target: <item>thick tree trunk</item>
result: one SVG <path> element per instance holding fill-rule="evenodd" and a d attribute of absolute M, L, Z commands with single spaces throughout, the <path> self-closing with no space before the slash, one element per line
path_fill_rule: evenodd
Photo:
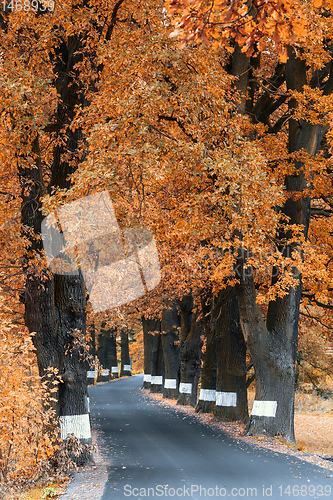
<path fill-rule="evenodd" d="M 143 388 L 149 389 L 151 384 L 151 368 L 152 356 L 153 336 L 150 332 L 156 331 L 160 329 L 160 325 L 158 320 L 152 319 L 147 319 L 143 317 L 142 320 L 144 340 L 144 377 Z"/>
<path fill-rule="evenodd" d="M 25 291 L 22 299 L 25 305 L 25 322 L 33 336 L 33 341 L 36 348 L 37 359 L 40 375 L 44 376 L 48 367 L 57 368 L 62 380 L 55 395 L 57 400 L 55 407 L 60 418 L 61 437 L 66 438 L 68 433 L 73 433 L 86 444 L 91 442 L 90 424 L 88 411 L 86 365 L 84 354 L 78 346 L 79 337 L 85 334 L 86 325 L 85 320 L 86 293 L 82 275 L 49 277 L 46 272 L 35 267 L 31 258 L 32 252 L 39 253 L 43 249 L 40 237 L 42 217 L 40 197 L 44 194 L 43 181 L 40 166 L 37 161 L 37 169 L 22 169 L 20 173 L 22 188 L 22 198 L 21 219 L 30 242 L 24 268 L 27 277 Z M 38 137 L 32 146 L 38 156 Z M 80 457 L 77 462 L 85 461 L 87 457 Z"/>
<path fill-rule="evenodd" d="M 214 297 L 210 294 L 202 299 L 201 303 L 202 305 L 203 323 L 206 341 L 205 350 L 203 357 L 203 364 L 200 378 L 201 382 L 201 386 L 197 405 L 197 409 L 203 412 L 212 412 L 215 406 L 216 390 L 216 364 L 217 360 L 216 353 L 216 333 L 215 324 L 213 319 Z"/>
<path fill-rule="evenodd" d="M 193 301 L 191 296 L 187 296 L 182 301 L 180 306 L 181 316 L 180 349 L 180 379 L 178 404 L 196 406 L 197 402 L 197 389 L 201 366 L 201 353 L 202 341 L 201 337 L 204 333 L 203 325 L 197 321 L 198 313 L 192 313 Z"/>
<path fill-rule="evenodd" d="M 129 346 L 128 331 L 123 329 L 122 329 L 120 334 L 121 338 L 121 367 L 120 376 L 130 376 L 131 374 L 131 366 L 129 352 Z"/>
<path fill-rule="evenodd" d="M 164 398 L 177 399 L 179 394 L 180 366 L 179 341 L 180 317 L 176 306 L 174 305 L 173 309 L 169 310 L 163 310 L 162 315 L 161 328 L 162 332 L 161 337 L 164 360 L 165 374 L 163 393 Z"/>
<path fill-rule="evenodd" d="M 254 405 L 246 431 L 250 435 L 262 434 L 271 436 L 282 435 L 290 442 L 295 443 L 293 414 L 294 406 L 294 382 L 293 337 L 291 333 L 290 323 L 287 331 L 282 336 L 268 331 L 259 308 L 256 302 L 255 290 L 253 280 L 253 276 L 248 268 L 245 273 L 243 267 L 239 262 L 239 273 L 240 283 L 237 287 L 241 325 L 256 372 L 256 393 Z"/>
<path fill-rule="evenodd" d="M 151 351 L 151 380 L 150 391 L 153 393 L 163 392 L 164 365 L 163 352 L 162 346 L 161 331 L 161 323 L 159 320 L 157 323 L 157 331 L 160 333 L 156 333 L 152 336 Z"/>
<path fill-rule="evenodd" d="M 86 293 L 84 281 L 82 275 L 74 276 L 55 275 L 54 279 L 55 297 L 55 320 L 57 339 L 57 348 L 65 348 L 65 352 L 60 358 L 60 374 L 62 381 L 59 385 L 59 411 L 62 439 L 66 438 L 68 434 L 73 433 L 84 443 L 91 444 L 91 438 L 87 394 L 87 366 L 83 348 L 80 344 L 80 340 L 84 336 L 86 328 Z"/>
<path fill-rule="evenodd" d="M 247 394 L 246 375 L 246 347 L 239 319 L 238 303 L 235 289 L 228 288 L 228 289 L 221 291 L 215 299 L 215 306 L 213 310 L 213 320 L 215 325 L 216 333 L 217 376 L 216 387 L 216 401 L 214 411 L 215 415 L 225 420 L 248 422 L 248 416 Z"/>

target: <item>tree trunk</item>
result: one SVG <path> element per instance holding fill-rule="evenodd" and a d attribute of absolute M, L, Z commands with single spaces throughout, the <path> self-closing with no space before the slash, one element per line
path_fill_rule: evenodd
<path fill-rule="evenodd" d="M 98 344 L 97 355 L 100 362 L 102 366 L 100 377 L 100 381 L 109 381 L 112 373 L 112 367 L 117 367 L 117 362 L 116 343 L 115 334 L 113 330 L 109 328 L 105 329 L 105 322 L 103 322 L 101 326 L 101 330 L 98 339 Z M 115 373 L 118 375 L 118 372 Z"/>
<path fill-rule="evenodd" d="M 20 173 L 22 189 L 22 200 L 21 217 L 25 232 L 29 239 L 30 243 L 24 265 L 26 276 L 25 294 L 21 297 L 25 305 L 25 322 L 33 336 L 40 376 L 44 376 L 48 367 L 57 368 L 62 379 L 55 395 L 57 400 L 56 409 L 60 419 L 60 426 L 61 436 L 65 439 L 68 433 L 74 433 L 83 443 L 91 443 L 91 437 L 87 395 L 87 364 L 84 358 L 84 354 L 78 344 L 81 335 L 85 335 L 86 324 L 85 319 L 86 293 L 82 276 L 78 271 L 76 275 L 56 275 L 50 278 L 45 270 L 40 270 L 36 268 L 31 257 L 32 253 L 37 256 L 42 250 L 41 235 L 41 224 L 43 219 L 40 198 L 44 194 L 43 181 L 40 167 L 37 160 L 37 169 L 21 169 Z M 33 148 L 38 155 L 38 137 L 33 144 Z M 84 461 L 88 458 L 84 456 L 78 458 L 78 462 Z"/>
<path fill-rule="evenodd" d="M 129 346 L 128 331 L 123 329 L 121 331 L 121 369 L 120 376 L 130 376 L 131 374 L 131 366 L 129 352 Z"/>
<path fill-rule="evenodd" d="M 66 438 L 68 434 L 73 433 L 84 443 L 91 444 L 91 438 L 87 396 L 87 365 L 84 354 L 84 348 L 79 344 L 85 333 L 86 327 L 86 293 L 84 281 L 82 275 L 74 276 L 55 275 L 54 281 L 55 295 L 55 319 L 57 339 L 57 347 L 61 349 L 65 348 L 65 352 L 60 358 L 60 374 L 62 381 L 59 385 L 59 411 L 62 439 Z"/>
<path fill-rule="evenodd" d="M 231 421 L 237 421 L 248 422 L 248 416 L 247 391 L 246 376 L 246 347 L 239 319 L 238 303 L 235 289 L 227 288 L 226 290 L 222 290 L 216 298 L 213 311 L 213 319 L 216 331 L 217 380 L 216 385 L 216 401 L 214 410 L 214 414 L 224 420 Z"/>
<path fill-rule="evenodd" d="M 204 333 L 202 322 L 197 322 L 198 312 L 192 313 L 193 301 L 191 296 L 187 296 L 182 301 L 180 306 L 181 316 L 180 347 L 180 379 L 178 404 L 196 406 L 197 402 L 197 389 L 201 366 L 201 353 L 202 341 L 201 337 Z"/>
<path fill-rule="evenodd" d="M 108 365 L 110 370 L 110 374 L 111 378 L 118 378 L 118 369 L 117 352 L 117 348 L 116 331 L 112 330 L 110 332 L 109 330 L 108 345 Z"/>
<path fill-rule="evenodd" d="M 174 305 L 172 310 L 163 310 L 162 315 L 161 328 L 162 332 L 161 337 L 164 360 L 165 374 L 163 393 L 164 398 L 177 399 L 179 395 L 180 366 L 179 339 L 180 317 L 176 306 Z"/>
<path fill-rule="evenodd" d="M 270 332 L 267 329 L 256 301 L 253 276 L 243 274 L 237 287 L 241 322 L 243 331 L 256 372 L 256 393 L 254 407 L 246 431 L 250 435 L 262 434 L 271 436 L 282 435 L 290 442 L 295 443 L 293 420 L 294 400 L 294 370 L 292 336 L 280 336 Z"/>
<path fill-rule="evenodd" d="M 153 332 L 159 330 L 160 326 L 159 325 L 159 321 L 155 319 L 147 319 L 143 317 L 142 320 L 144 340 L 144 377 L 143 388 L 149 389 L 151 384 L 151 369 L 152 355 L 153 339 L 153 335 L 149 332 Z"/>
<path fill-rule="evenodd" d="M 95 351 L 96 345 L 95 340 L 96 342 L 95 335 L 95 325 L 96 324 L 92 323 L 86 328 L 89 330 L 91 339 L 89 347 L 89 364 L 87 372 L 87 381 L 88 385 L 90 384 L 94 384 L 95 382 Z"/>
<path fill-rule="evenodd" d="M 215 406 L 216 390 L 216 337 L 215 339 L 216 333 L 215 326 L 212 315 L 213 315 L 214 297 L 210 294 L 201 300 L 202 307 L 203 323 L 206 341 L 205 351 L 203 355 L 203 364 L 200 377 L 201 383 L 199 398 L 197 405 L 197 409 L 203 412 L 212 412 Z"/>
<path fill-rule="evenodd" d="M 296 268 L 292 269 L 293 277 L 296 282 L 295 288 L 290 288 L 284 296 L 269 303 L 266 326 L 257 305 L 251 269 L 244 269 L 244 262 L 241 257 L 239 266 L 240 270 L 240 283 L 238 293 L 241 322 L 244 333 L 256 371 L 256 399 L 247 430 L 251 434 L 283 435 L 290 442 L 295 443 L 294 428 L 294 403 L 295 365 L 298 336 L 299 311 L 302 287 L 301 275 Z M 304 149 L 309 155 L 316 156 L 326 128 L 321 125 L 314 125 L 307 121 L 289 119 L 289 140 L 288 149 L 290 153 Z M 294 197 L 290 195 L 281 211 L 289 217 L 289 224 L 298 225 L 300 232 L 307 238 L 310 216 L 310 198 L 306 196 Z M 302 91 L 307 82 L 307 68 L 305 62 L 296 56 L 290 47 L 285 72 L 288 90 Z M 285 177 L 286 191 L 290 193 L 303 192 L 308 186 L 301 161 L 294 161 L 296 173 Z M 280 242 L 279 249 L 284 257 L 291 257 L 298 244 L 286 244 L 292 233 L 281 232 L 278 236 Z M 332 74 L 324 87 L 324 93 L 332 93 Z M 291 99 L 288 104 L 291 114 L 297 106 L 296 100 Z M 278 279 L 278 273 L 273 282 Z"/>
<path fill-rule="evenodd" d="M 163 356 L 162 342 L 161 335 L 161 322 L 158 320 L 157 325 L 158 329 L 156 330 L 160 333 L 156 333 L 152 336 L 151 363 L 151 380 L 150 391 L 153 393 L 163 392 L 164 361 Z"/>

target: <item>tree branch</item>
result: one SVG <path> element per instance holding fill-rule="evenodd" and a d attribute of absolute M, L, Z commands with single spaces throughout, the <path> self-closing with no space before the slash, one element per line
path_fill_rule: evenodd
<path fill-rule="evenodd" d="M 318 306 L 326 309 L 333 310 L 333 305 L 329 304 L 325 304 L 320 301 L 316 300 L 313 294 L 308 294 L 304 292 L 302 292 L 302 296 L 307 298 Z"/>
<path fill-rule="evenodd" d="M 113 9 L 113 10 L 110 23 L 108 27 L 108 29 L 105 38 L 108 42 L 110 40 L 115 26 L 117 21 L 117 15 L 119 10 L 121 6 L 124 2 L 126 0 L 118 0 Z"/>

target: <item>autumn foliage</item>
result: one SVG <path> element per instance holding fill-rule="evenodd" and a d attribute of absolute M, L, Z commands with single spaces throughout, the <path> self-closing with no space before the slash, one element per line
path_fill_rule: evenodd
<path fill-rule="evenodd" d="M 2 322 L 1 327 L 0 358 L 1 369 L 0 378 L 0 394 L 1 398 L 0 411 L 0 463 L 1 483 L 16 483 L 33 482 L 40 479 L 45 471 L 45 464 L 55 451 L 59 438 L 56 429 L 56 417 L 52 403 L 52 385 L 48 379 L 41 381 L 38 373 L 34 350 L 31 340 L 25 329 L 6 323 Z"/>
<path fill-rule="evenodd" d="M 201 294 L 240 284 L 235 269 L 240 258 L 254 278 L 258 301 L 266 304 L 282 298 L 298 287 L 300 272 L 303 280 L 303 308 L 317 305 L 316 318 L 328 326 L 333 291 L 332 216 L 333 205 L 332 162 L 333 133 L 332 4 L 330 0 L 245 2 L 241 1 L 176 0 L 136 2 L 124 0 L 118 2 L 66 0 L 45 13 L 23 12 L 1 13 L 0 104 L 0 274 L 2 291 L 11 301 L 4 317 L 1 348 L 2 431 L 1 459 L 3 478 L 33 468 L 51 453 L 53 437 L 45 432 L 48 419 L 44 404 L 47 393 L 36 373 L 33 350 L 24 329 L 23 290 L 32 281 L 41 297 L 54 277 L 47 271 L 40 238 L 41 207 L 43 217 L 65 203 L 99 191 L 109 190 L 120 227 L 150 227 L 157 242 L 162 271 L 161 284 L 135 303 L 110 313 L 117 321 L 129 313 L 135 316 L 159 314 L 170 300 L 180 299 L 190 291 L 198 302 Z"/>

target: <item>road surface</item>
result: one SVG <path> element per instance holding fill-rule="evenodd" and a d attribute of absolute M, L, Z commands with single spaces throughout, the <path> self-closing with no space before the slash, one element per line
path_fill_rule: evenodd
<path fill-rule="evenodd" d="M 250 498 L 292 499 L 296 497 L 303 498 L 333 498 L 332 472 L 300 460 L 294 457 L 255 447 L 233 439 L 174 408 L 166 408 L 146 397 L 139 391 L 143 380 L 142 376 L 134 376 L 89 388 L 92 424 L 99 436 L 101 452 L 107 462 L 111 464 L 107 469 L 107 480 L 100 500 L 110 500 L 160 498 L 189 498 L 193 499 Z"/>

